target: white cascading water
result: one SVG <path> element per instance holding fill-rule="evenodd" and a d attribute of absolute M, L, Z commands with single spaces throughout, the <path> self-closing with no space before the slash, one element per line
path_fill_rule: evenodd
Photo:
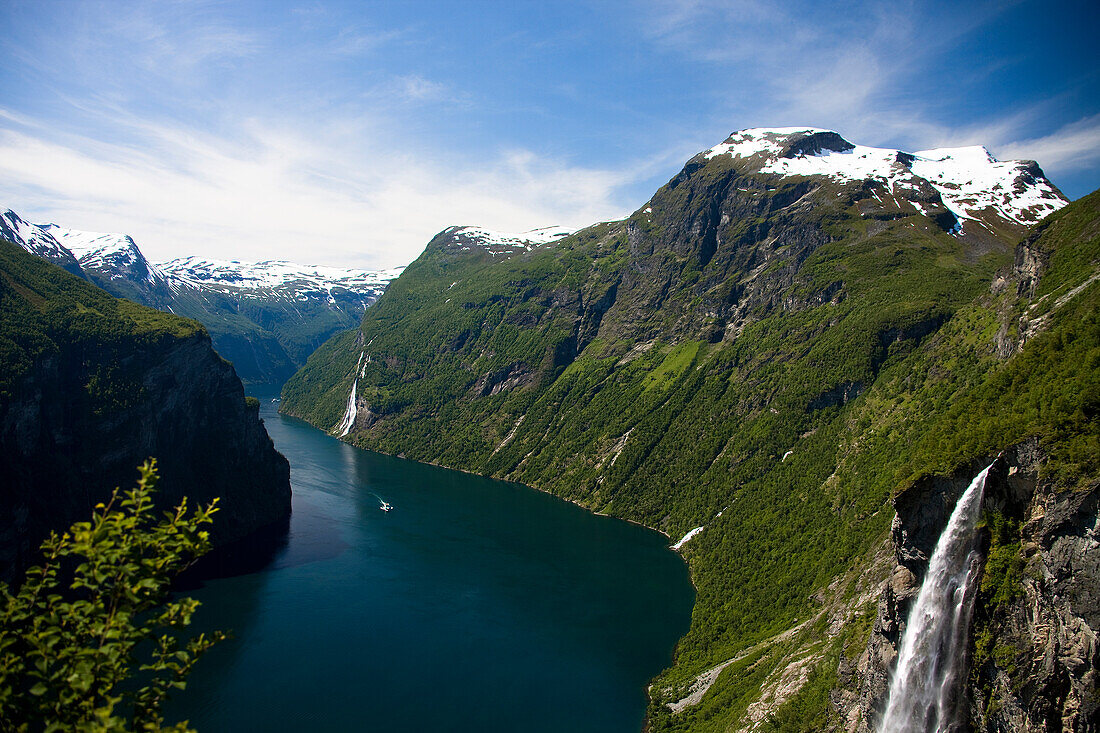
<path fill-rule="evenodd" d="M 349 395 L 348 403 L 344 414 L 341 421 L 333 431 L 337 438 L 341 438 L 346 436 L 354 425 L 357 414 L 356 391 L 357 393 L 357 378 L 353 383 L 352 389 Z"/>
<path fill-rule="evenodd" d="M 365 352 L 362 352 L 359 358 L 352 387 L 345 412 L 339 424 L 333 429 L 332 434 L 339 438 L 345 437 L 354 426 L 357 415 L 357 385 L 358 377 L 361 375 L 359 371 L 362 364 Z"/>
<path fill-rule="evenodd" d="M 980 512 L 989 466 L 977 475 L 959 500 L 931 556 L 927 573 L 908 620 L 887 700 L 887 707 L 879 730 L 883 733 L 939 733 L 950 730 L 955 721 L 956 704 L 961 688 L 968 629 L 980 556 L 975 547 L 975 529 Z"/>

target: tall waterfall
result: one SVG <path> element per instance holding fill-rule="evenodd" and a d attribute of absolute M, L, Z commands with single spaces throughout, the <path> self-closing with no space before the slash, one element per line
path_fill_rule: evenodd
<path fill-rule="evenodd" d="M 347 406 L 344 414 L 339 424 L 333 429 L 332 433 L 337 437 L 341 438 L 346 436 L 354 426 L 357 415 L 357 383 L 358 379 L 361 374 L 359 370 L 362 364 L 365 352 L 362 352 L 357 363 L 356 374 L 348 400 Z"/>
<path fill-rule="evenodd" d="M 333 432 L 337 437 L 341 438 L 346 436 L 354 425 L 357 414 L 356 391 L 357 393 L 357 377 L 353 383 L 352 389 L 349 395 L 347 407 L 341 421 L 334 430 Z"/>
<path fill-rule="evenodd" d="M 909 616 L 880 731 L 884 733 L 928 733 L 948 731 L 956 721 L 956 703 L 961 692 L 968 629 L 980 559 L 975 547 L 975 528 L 980 511 L 989 466 L 977 475 L 959 500 L 932 554 L 925 579 Z"/>

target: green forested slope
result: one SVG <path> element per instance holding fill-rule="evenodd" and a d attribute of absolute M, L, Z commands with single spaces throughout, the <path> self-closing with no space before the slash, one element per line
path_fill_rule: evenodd
<path fill-rule="evenodd" d="M 844 633 L 826 638 L 818 614 L 831 583 L 859 569 L 885 537 L 893 514 L 888 498 L 921 474 L 950 471 L 1030 436 L 1040 437 L 1053 457 L 1048 466 L 1065 486 L 1097 474 L 1098 328 L 1096 309 L 1100 286 L 1093 283 L 1065 302 L 1059 299 L 1098 271 L 1097 193 L 1041 223 L 1026 249 L 1014 246 L 1027 232 L 1009 222 L 954 235 L 933 212 L 884 195 L 873 182 L 841 184 L 824 178 L 767 176 L 738 168 L 726 158 L 695 159 L 641 210 L 624 222 L 598 225 L 555 244 L 501 259 L 440 234 L 368 312 L 360 329 L 330 340 L 284 388 L 283 409 L 329 430 L 339 422 L 356 379 L 359 415 L 349 441 L 364 447 L 521 481 L 600 510 L 662 529 L 675 540 L 694 527 L 706 527 L 684 549 L 698 592 L 691 630 L 678 647 L 674 666 L 657 683 L 649 715 L 652 730 L 726 730 L 754 700 L 776 654 L 801 643 L 815 661 L 813 682 L 776 714 L 776 722 L 820 719 L 840 656 L 866 640 L 866 619 L 857 608 Z M 748 650 L 750 654 L 726 668 L 700 704 L 674 715 L 662 703 L 680 698 L 696 674 Z M 752 647 L 809 619 L 819 619 L 786 642 Z M 1028 269 L 1024 249 L 1044 261 L 1042 278 Z M 1021 334 L 1046 315 L 1021 350 Z"/>
<path fill-rule="evenodd" d="M 36 360 L 58 352 L 58 338 L 107 350 L 122 349 L 108 360 L 118 365 L 112 374 L 96 378 L 89 390 L 104 390 L 98 398 L 108 402 L 128 399 L 123 354 L 137 343 L 145 348 L 156 348 L 177 339 L 191 338 L 205 332 L 198 322 L 158 311 L 115 297 L 79 278 L 27 253 L 12 243 L 0 240 L 0 361 L 5 367 L 0 373 L 0 396 L 9 397 L 14 386 L 29 372 Z"/>

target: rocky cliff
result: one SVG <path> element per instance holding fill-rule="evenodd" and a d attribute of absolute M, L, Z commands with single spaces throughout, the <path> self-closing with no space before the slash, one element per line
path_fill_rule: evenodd
<path fill-rule="evenodd" d="M 221 508 L 213 530 L 215 543 L 229 542 L 287 517 L 290 507 L 289 466 L 275 449 L 258 416 L 258 404 L 249 404 L 232 366 L 213 351 L 209 336 L 200 324 L 117 299 L 8 243 L 0 241 L 0 346 L 6 371 L 0 379 L 0 458 L 4 466 L 0 489 L 0 560 L 7 579 L 28 562 L 44 535 L 85 517 L 118 486 L 128 488 L 136 480 L 136 466 L 149 456 L 157 458 L 162 473 L 158 500 L 166 506 L 184 497 L 201 504 L 219 496 Z"/>
<path fill-rule="evenodd" d="M 1073 489 L 1058 489 L 1043 472 L 1047 459 L 1035 440 L 1008 449 L 993 462 L 986 486 L 979 540 L 985 566 L 977 598 L 969 652 L 970 673 L 966 693 L 967 714 L 975 730 L 1091 732 L 1100 721 L 1100 697 L 1096 694 L 1100 672 L 1100 519 L 1097 512 L 1100 482 L 1094 480 Z M 893 500 L 896 513 L 890 535 L 897 563 L 884 586 L 873 630 L 850 689 L 860 692 L 837 698 L 837 705 L 846 720 L 859 721 L 847 729 L 868 732 L 877 729 L 908 615 L 928 565 L 929 558 L 956 501 L 981 468 L 979 460 L 949 475 L 915 482 Z"/>

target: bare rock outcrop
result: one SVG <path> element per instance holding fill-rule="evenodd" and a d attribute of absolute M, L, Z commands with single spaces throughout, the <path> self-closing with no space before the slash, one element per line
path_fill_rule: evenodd
<path fill-rule="evenodd" d="M 987 482 L 983 510 L 1017 522 L 1019 547 L 1007 555 L 1021 570 L 1020 586 L 1006 598 L 979 593 L 968 653 L 971 665 L 965 694 L 972 729 L 995 731 L 1094 731 L 1100 729 L 1100 696 L 1097 691 L 1100 668 L 1100 520 L 1098 516 L 1100 484 L 1058 492 L 1041 475 L 1044 457 L 1033 441 L 1010 448 L 995 461 Z M 883 583 L 877 616 L 866 650 L 856 668 L 844 670 L 848 688 L 858 688 L 858 695 L 833 696 L 851 731 L 876 732 L 911 604 L 917 595 L 932 550 L 959 496 L 982 465 L 964 466 L 950 476 L 932 477 L 918 482 L 895 498 L 892 536 L 897 564 L 889 579 Z M 980 543 L 989 555 L 990 529 L 983 528 Z M 996 568 L 989 568 L 988 557 L 983 583 L 988 584 Z"/>

